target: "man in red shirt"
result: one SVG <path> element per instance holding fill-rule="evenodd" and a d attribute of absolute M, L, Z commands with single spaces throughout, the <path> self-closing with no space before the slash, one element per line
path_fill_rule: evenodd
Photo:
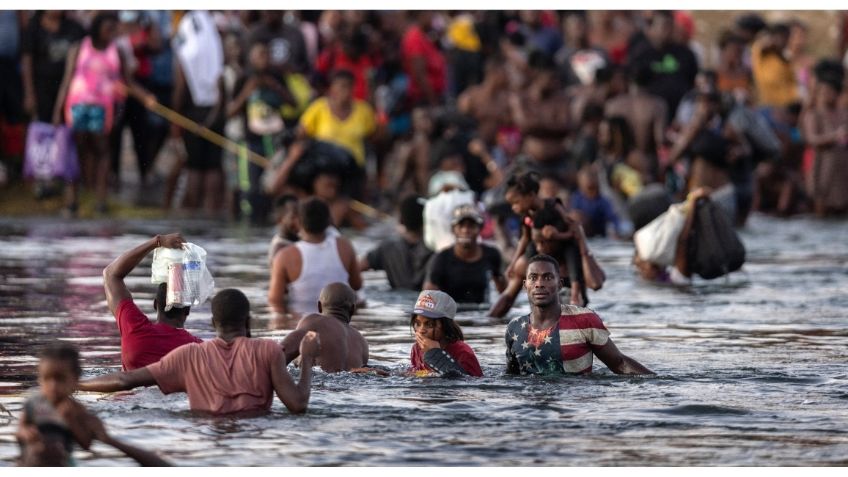
<path fill-rule="evenodd" d="M 444 56 L 428 37 L 428 33 L 431 28 L 432 18 L 432 12 L 420 11 L 410 13 L 414 21 L 410 25 L 404 34 L 401 43 L 401 54 L 404 72 L 410 77 L 408 92 L 409 99 L 413 105 L 429 105 L 434 106 L 438 104 L 445 92 L 446 86 L 446 61 Z"/>
<path fill-rule="evenodd" d="M 203 342 L 182 328 L 191 308 L 174 308 L 165 312 L 167 284 L 163 283 L 159 285 L 153 305 L 157 313 L 157 321 L 151 322 L 135 303 L 124 281 L 125 277 L 134 269 L 149 252 L 158 247 L 181 248 L 185 241 L 179 233 L 162 236 L 158 235 L 120 256 L 104 269 L 103 274 L 105 291 L 109 308 L 116 319 L 121 338 L 121 354 L 123 369 L 128 371 L 143 367 L 158 361 L 172 350 L 184 344 Z"/>
<path fill-rule="evenodd" d="M 113 373 L 79 382 L 77 389 L 84 391 L 112 392 L 157 384 L 163 393 L 186 392 L 191 410 L 216 414 L 269 412 L 274 392 L 291 413 L 301 413 L 306 410 L 310 395 L 312 368 L 316 356 L 320 355 L 320 340 L 314 331 L 307 332 L 300 343 L 301 366 L 300 381 L 296 384 L 286 369 L 285 349 L 272 339 L 250 339 L 250 305 L 246 296 L 237 289 L 226 289 L 217 293 L 211 303 L 213 324 L 218 335 L 215 339 L 198 344 L 191 344 L 177 348 L 158 362 L 133 371 Z"/>

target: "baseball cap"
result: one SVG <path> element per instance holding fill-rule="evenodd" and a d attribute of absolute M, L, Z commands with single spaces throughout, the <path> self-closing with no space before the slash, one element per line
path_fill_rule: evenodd
<path fill-rule="evenodd" d="M 455 208 L 452 215 L 451 225 L 455 225 L 466 219 L 470 219 L 479 224 L 483 224 L 484 220 L 476 206 L 472 204 L 464 204 Z"/>
<path fill-rule="evenodd" d="M 419 295 L 412 313 L 426 317 L 435 319 L 445 317 L 453 320 L 456 314 L 457 306 L 452 297 L 446 293 L 438 290 L 424 290 Z"/>

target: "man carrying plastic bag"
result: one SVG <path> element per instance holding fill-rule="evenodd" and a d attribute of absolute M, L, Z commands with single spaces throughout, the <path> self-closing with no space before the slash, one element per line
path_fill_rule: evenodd
<path fill-rule="evenodd" d="M 172 350 L 184 344 L 203 341 L 183 329 L 191 305 L 198 305 L 207 299 L 215 284 L 205 265 L 205 252 L 202 248 L 186 243 L 180 233 L 166 235 L 158 235 L 119 256 L 103 270 L 104 286 L 109 308 L 115 317 L 121 337 L 121 357 L 124 370 L 133 370 L 157 362 Z M 152 305 L 158 316 L 155 322 L 151 322 L 135 303 L 124 281 L 125 277 L 155 248 L 153 282 L 159 285 Z M 175 267 L 171 267 L 179 277 L 179 288 L 186 291 L 185 278 L 189 277 L 188 293 L 179 293 L 179 306 L 168 307 L 168 265 L 172 262 L 178 262 L 180 266 L 178 274 Z M 187 274 L 183 273 L 182 264 L 185 258 L 193 269 Z M 164 281 L 156 281 L 163 276 L 157 273 L 163 263 L 166 268 Z M 194 271 L 194 266 L 199 266 L 199 274 Z M 182 306 L 184 299 L 190 304 Z M 165 256 L 174 260 L 164 260 Z M 164 257 L 156 261 L 157 256 Z"/>

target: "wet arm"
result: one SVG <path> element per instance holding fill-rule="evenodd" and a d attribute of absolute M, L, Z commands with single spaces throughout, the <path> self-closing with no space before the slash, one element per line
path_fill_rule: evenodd
<path fill-rule="evenodd" d="M 273 260 L 269 285 L 268 300 L 270 306 L 276 313 L 285 314 L 286 312 L 285 300 L 288 281 L 286 275 L 285 264 L 288 260 L 288 246 L 276 254 Z"/>
<path fill-rule="evenodd" d="M 289 333 L 282 342 L 282 346 L 284 351 L 286 364 L 290 363 L 300 355 L 300 343 L 304 336 L 310 329 L 297 327 L 299 328 Z"/>
<path fill-rule="evenodd" d="M 164 236 L 157 235 L 129 251 L 119 256 L 103 270 L 104 287 L 110 311 L 115 314 L 117 306 L 122 300 L 133 298 L 123 280 L 144 258 L 150 252 L 160 246 L 170 246 L 177 248 L 184 241 L 178 233 Z"/>
<path fill-rule="evenodd" d="M 114 392 L 133 389 L 137 387 L 157 385 L 156 380 L 146 366 L 132 371 L 124 372 L 116 372 L 94 378 L 83 380 L 78 383 L 77 389 L 81 391 L 98 392 Z"/>
<path fill-rule="evenodd" d="M 525 253 L 530 241 L 530 229 L 527 225 L 522 223 L 521 228 L 521 235 L 512 258 L 509 265 L 508 270 L 511 271 L 513 270 L 519 258 Z"/>
<path fill-rule="evenodd" d="M 279 399 L 292 414 L 299 414 L 305 412 L 307 408 L 311 389 L 312 368 L 314 361 L 312 355 L 304 355 L 301 360 L 300 375 L 300 380 L 296 385 L 294 380 L 288 372 L 283 359 L 276 362 L 272 365 L 272 383 L 275 391 Z"/>
<path fill-rule="evenodd" d="M 143 467 L 172 467 L 171 463 L 161 458 L 154 453 L 134 446 L 114 438 L 108 434 L 99 439 L 104 443 L 120 451 L 137 462 Z"/>
<path fill-rule="evenodd" d="M 611 370 L 617 374 L 641 375 L 644 374 L 656 374 L 635 360 L 621 353 L 611 339 L 608 339 L 606 344 L 600 347 L 593 347 L 594 354 Z"/>

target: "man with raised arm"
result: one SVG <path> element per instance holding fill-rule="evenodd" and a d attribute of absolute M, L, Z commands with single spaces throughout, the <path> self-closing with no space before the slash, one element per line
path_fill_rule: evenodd
<path fill-rule="evenodd" d="M 591 374 L 593 366 L 593 357 L 597 356 L 608 368 L 617 374 L 655 374 L 635 360 L 621 353 L 609 337 L 609 333 L 598 315 L 586 308 L 560 304 L 559 291 L 562 285 L 559 264 L 549 255 L 536 255 L 529 260 L 524 282 L 531 308 L 530 314 L 512 319 L 507 328 L 506 337 L 507 372 L 515 374 Z"/>
<path fill-rule="evenodd" d="M 274 340 L 250 338 L 250 305 L 246 296 L 237 289 L 226 289 L 217 293 L 212 301 L 212 322 L 217 334 L 215 339 L 198 344 L 190 344 L 176 349 L 154 364 L 130 372 L 119 372 L 81 381 L 77 388 L 83 391 L 112 392 L 157 384 L 162 393 L 187 392 L 191 410 L 219 414 L 250 412 L 266 412 L 270 410 L 274 391 L 291 413 L 301 413 L 306 410 L 310 395 L 313 360 L 320 354 L 320 342 L 316 333 L 308 332 L 300 342 L 302 365 L 299 383 L 295 383 L 287 371 L 283 348 Z"/>
<path fill-rule="evenodd" d="M 190 311 L 190 307 L 179 308 L 175 307 L 165 312 L 167 288 L 166 282 L 159 284 L 153 306 L 157 313 L 156 322 L 151 322 L 135 303 L 124 281 L 127 275 L 156 247 L 181 248 L 185 241 L 179 233 L 165 235 L 157 235 L 138 246 L 122 254 L 103 270 L 104 286 L 108 307 L 116 319 L 121 338 L 121 356 L 123 369 L 128 371 L 140 368 L 156 362 L 175 348 L 188 343 L 199 343 L 203 341 L 184 330 L 184 323 Z"/>

